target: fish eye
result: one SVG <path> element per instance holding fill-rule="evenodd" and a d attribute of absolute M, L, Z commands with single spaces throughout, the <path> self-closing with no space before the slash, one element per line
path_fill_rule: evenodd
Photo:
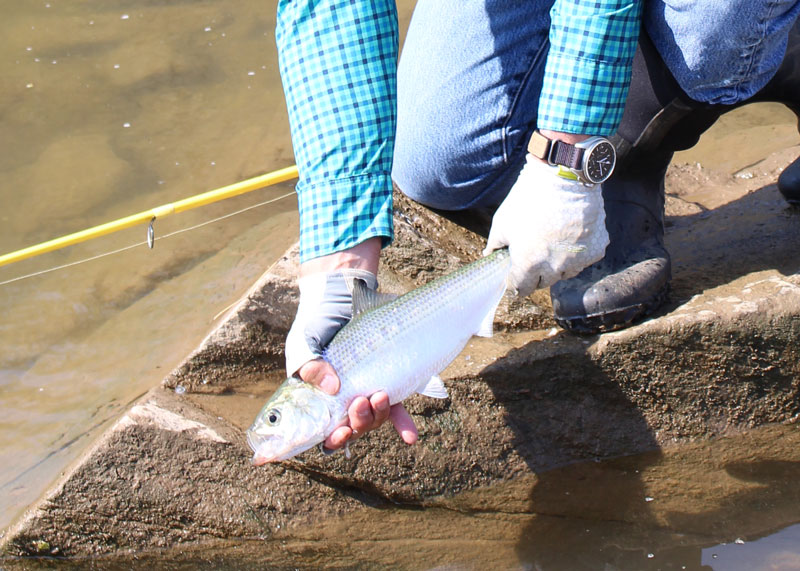
<path fill-rule="evenodd" d="M 268 411 L 266 418 L 268 422 L 271 426 L 275 426 L 280 422 L 281 416 L 280 411 L 276 409 L 272 409 Z"/>

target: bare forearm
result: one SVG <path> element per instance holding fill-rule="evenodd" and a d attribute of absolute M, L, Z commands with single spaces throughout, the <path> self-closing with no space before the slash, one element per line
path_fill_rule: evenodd
<path fill-rule="evenodd" d="M 381 237 L 375 237 L 362 242 L 351 248 L 338 252 L 309 260 L 300 265 L 300 277 L 319 272 L 328 272 L 344 268 L 350 268 L 367 270 L 377 275 L 381 245 Z"/>

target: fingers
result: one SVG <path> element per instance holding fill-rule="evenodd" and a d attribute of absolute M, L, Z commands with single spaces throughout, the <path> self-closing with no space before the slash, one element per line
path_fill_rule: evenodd
<path fill-rule="evenodd" d="M 526 268 L 523 270 L 512 270 L 508 280 L 509 287 L 513 293 L 519 297 L 526 297 L 538 289 L 552 285 L 552 283 L 546 282 L 546 278 L 541 271 Z"/>
<path fill-rule="evenodd" d="M 324 442 L 325 449 L 335 450 L 344 446 L 347 441 L 356 438 L 360 435 L 377 428 L 389 418 L 405 444 L 414 444 L 418 438 L 418 431 L 410 415 L 401 404 L 390 406 L 388 395 L 382 391 L 375 394 L 369 399 L 362 397 L 356 398 L 348 409 L 348 418 L 347 423 L 337 428 Z"/>
<path fill-rule="evenodd" d="M 332 366 L 327 362 L 321 359 L 315 359 L 307 362 L 298 369 L 298 374 L 303 381 L 316 386 L 328 394 L 333 395 L 338 392 L 341 384 L 337 374 Z"/>
<path fill-rule="evenodd" d="M 482 252 L 482 256 L 487 256 L 496 250 L 508 246 L 508 241 L 504 239 L 501 232 L 496 229 L 494 225 L 490 228 L 490 232 L 488 237 L 486 246 Z"/>
<path fill-rule="evenodd" d="M 402 404 L 398 404 L 391 407 L 389 416 L 395 429 L 401 437 L 404 442 L 409 445 L 416 443 L 418 436 L 418 431 L 413 420 Z"/>
<path fill-rule="evenodd" d="M 350 439 L 380 426 L 389 417 L 389 399 L 385 392 L 378 392 L 369 399 L 362 397 L 358 397 L 353 401 L 348 409 L 348 419 L 345 424 L 335 429 L 333 433 L 325 440 L 324 447 L 333 450 L 339 449 Z"/>
<path fill-rule="evenodd" d="M 358 435 L 378 427 L 388 419 L 390 411 L 389 399 L 387 394 L 381 391 L 372 395 L 369 400 L 364 397 L 357 397 L 348 409 L 350 425 L 353 430 Z"/>
<path fill-rule="evenodd" d="M 324 447 L 329 450 L 337 450 L 343 447 L 352 436 L 353 432 L 349 426 L 343 425 L 334 430 L 334 431 L 323 443 Z"/>
<path fill-rule="evenodd" d="M 370 397 L 370 404 L 374 412 L 374 419 L 373 428 L 376 428 L 384 423 L 389 418 L 391 409 L 388 394 L 382 391 L 375 394 Z"/>

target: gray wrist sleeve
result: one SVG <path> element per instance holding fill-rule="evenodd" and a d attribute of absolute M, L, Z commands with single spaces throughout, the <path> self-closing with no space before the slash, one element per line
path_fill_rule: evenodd
<path fill-rule="evenodd" d="M 287 337 L 285 350 L 287 374 L 292 377 L 305 362 L 321 356 L 324 349 L 334 336 L 352 317 L 352 303 L 353 279 L 364 280 L 369 288 L 377 290 L 377 280 L 375 275 L 365 270 L 344 269 L 330 273 L 322 273 L 304 277 L 299 280 L 300 300 L 296 317 Z"/>

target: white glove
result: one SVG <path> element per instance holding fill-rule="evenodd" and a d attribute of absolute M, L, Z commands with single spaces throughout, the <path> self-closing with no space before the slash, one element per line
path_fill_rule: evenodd
<path fill-rule="evenodd" d="M 609 239 L 605 225 L 605 213 L 600 185 L 587 185 L 558 176 L 556 169 L 528 154 L 523 168 L 518 178 L 494 215 L 484 255 L 505 246 L 509 247 L 512 264 L 508 285 L 524 296 L 536 289 L 547 287 L 562 279 L 573 277 L 586 267 L 603 258 Z"/>
<path fill-rule="evenodd" d="M 344 269 L 329 273 L 316 273 L 300 278 L 298 282 L 300 297 L 297 313 L 286 339 L 285 353 L 287 374 L 292 377 L 302 365 L 311 360 L 321 357 L 324 349 L 334 336 L 352 317 L 352 296 L 354 279 L 360 279 L 366 282 L 367 287 L 373 290 L 377 288 L 377 277 L 369 271 L 354 269 Z"/>

